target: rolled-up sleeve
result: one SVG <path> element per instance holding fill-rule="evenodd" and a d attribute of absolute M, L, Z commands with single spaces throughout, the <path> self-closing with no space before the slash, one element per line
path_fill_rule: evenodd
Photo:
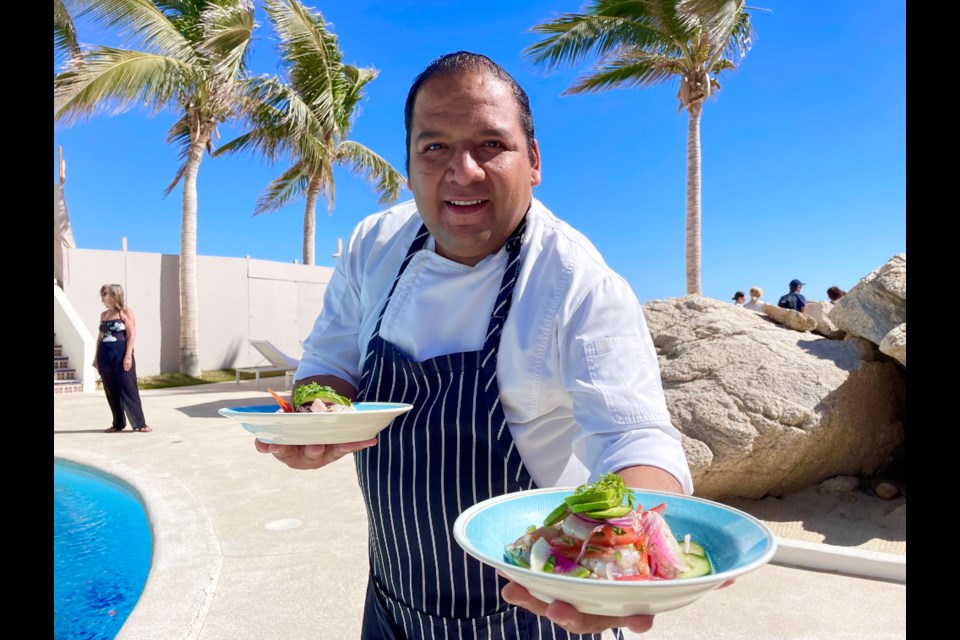
<path fill-rule="evenodd" d="M 692 494 L 693 488 L 689 466 L 681 442 L 681 433 L 672 425 L 664 394 L 655 349 L 640 304 L 629 285 L 616 274 L 610 274 L 588 291 L 572 311 L 566 326 L 561 327 L 561 352 L 564 383 L 573 397 L 573 416 L 580 429 L 573 441 L 574 453 L 591 472 L 591 483 L 601 474 L 636 465 L 648 465 L 662 469 L 676 478 L 686 494 Z"/>

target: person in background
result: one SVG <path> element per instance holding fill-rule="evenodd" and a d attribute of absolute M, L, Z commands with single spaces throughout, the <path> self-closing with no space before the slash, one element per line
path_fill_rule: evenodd
<path fill-rule="evenodd" d="M 837 286 L 831 286 L 826 292 L 830 301 L 835 302 L 843 297 L 847 293 L 841 289 Z"/>
<path fill-rule="evenodd" d="M 735 305 L 740 307 L 744 306 L 745 301 L 746 297 L 742 291 L 736 291 L 732 299 L 733 299 Z"/>
<path fill-rule="evenodd" d="M 800 293 L 804 284 L 799 279 L 790 280 L 789 287 L 789 292 L 781 297 L 777 303 L 780 308 L 792 309 L 802 313 L 806 306 L 806 298 Z"/>
<path fill-rule="evenodd" d="M 362 638 L 599 638 L 603 630 L 624 627 L 640 633 L 651 628 L 653 616 L 601 616 L 581 613 L 566 602 L 545 602 L 465 554 L 451 535 L 455 514 L 485 499 L 522 490 L 597 482 L 601 474 L 617 472 L 630 487 L 692 494 L 692 478 L 677 429 L 670 423 L 655 350 L 639 301 L 626 280 L 609 268 L 591 242 L 531 196 L 541 179 L 541 160 L 527 94 L 504 69 L 485 56 L 462 51 L 436 58 L 413 82 L 405 106 L 408 184 L 415 198 L 361 220 L 338 261 L 320 313 L 304 345 L 295 388 L 314 381 L 358 401 L 400 402 L 415 405 L 373 439 L 344 444 L 291 446 L 255 442 L 256 449 L 295 469 L 317 469 L 352 453 L 368 513 L 370 562 Z"/>
<path fill-rule="evenodd" d="M 761 305 L 763 304 L 760 299 L 764 293 L 761 288 L 755 286 L 750 288 L 749 292 L 750 294 L 750 301 L 744 304 L 744 308 L 759 313 L 764 313 Z"/>
<path fill-rule="evenodd" d="M 123 288 L 118 284 L 104 284 L 100 289 L 101 300 L 106 308 L 101 314 L 93 366 L 99 372 L 105 394 L 113 416 L 112 426 L 104 431 L 110 433 L 124 431 L 128 415 L 134 432 L 149 432 L 153 429 L 146 424 L 138 388 L 134 355 L 136 332 L 136 321 L 133 311 L 125 305 Z"/>

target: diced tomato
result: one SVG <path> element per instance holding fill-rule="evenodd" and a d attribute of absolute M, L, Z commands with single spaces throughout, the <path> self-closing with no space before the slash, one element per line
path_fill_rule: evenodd
<path fill-rule="evenodd" d="M 607 525 L 590 539 L 592 543 L 598 543 L 605 542 L 608 546 L 627 545 L 636 543 L 640 538 L 636 531 L 631 527 L 619 527 L 621 533 L 617 533 L 612 525 Z"/>
<path fill-rule="evenodd" d="M 649 575 L 652 573 L 649 565 L 649 555 L 646 542 L 646 533 L 642 531 L 640 533 L 640 539 L 635 544 L 635 548 L 640 552 L 640 560 L 638 569 L 642 575 Z"/>

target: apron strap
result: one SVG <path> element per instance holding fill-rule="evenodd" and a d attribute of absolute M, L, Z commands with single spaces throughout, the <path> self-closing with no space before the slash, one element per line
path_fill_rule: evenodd
<path fill-rule="evenodd" d="M 490 319 L 483 349 L 482 365 L 486 366 L 488 362 L 499 351 L 500 337 L 511 306 L 514 288 L 521 264 L 520 251 L 526 226 L 527 217 L 525 215 L 506 242 L 508 261 L 501 283 L 497 299 Z"/>

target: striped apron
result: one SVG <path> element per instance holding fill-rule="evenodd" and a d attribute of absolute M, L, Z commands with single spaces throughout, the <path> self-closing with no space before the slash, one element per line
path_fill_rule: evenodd
<path fill-rule="evenodd" d="M 453 640 L 468 639 L 601 638 L 597 635 L 571 634 L 524 609 L 507 604 L 499 594 L 505 583 L 494 570 L 465 554 L 452 537 L 453 522 L 463 510 L 487 498 L 536 487 L 516 449 L 500 403 L 496 367 L 501 331 L 508 315 L 518 268 L 525 218 L 507 241 L 508 261 L 483 348 L 479 351 L 448 354 L 416 363 L 379 336 L 383 316 L 399 280 L 414 254 L 423 248 L 430 233 L 422 225 L 401 266 L 370 341 L 362 371 L 358 400 L 409 403 L 414 407 L 379 434 L 379 444 L 353 454 L 369 522 L 370 565 L 362 637 L 367 640 L 382 639 L 432 638 Z"/>

